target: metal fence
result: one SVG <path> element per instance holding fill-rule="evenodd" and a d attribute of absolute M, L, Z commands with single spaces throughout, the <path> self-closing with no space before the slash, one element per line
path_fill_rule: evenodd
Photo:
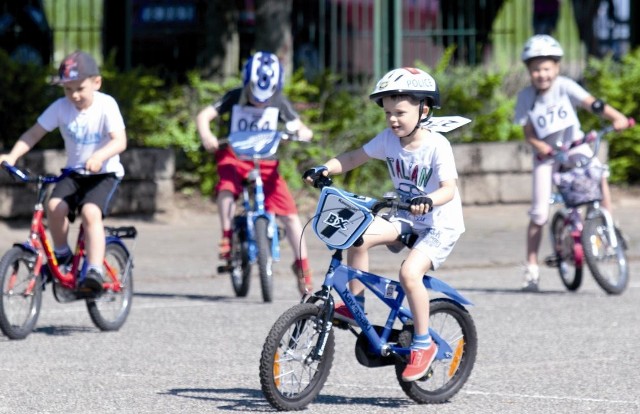
<path fill-rule="evenodd" d="M 103 0 L 44 0 L 43 3 L 46 14 L 53 31 L 54 42 L 53 63 L 59 62 L 67 55 L 78 48 L 93 54 L 99 62 L 102 63 L 101 36 L 103 19 Z"/>
<path fill-rule="evenodd" d="M 414 65 L 418 60 L 432 67 L 437 65 L 448 47 L 455 48 L 452 64 L 482 65 L 489 68 L 507 68 L 519 63 L 519 56 L 523 42 L 533 33 L 532 16 L 532 0 L 506 0 L 502 2 L 484 0 L 293 0 L 292 24 L 294 44 L 294 67 L 304 67 L 310 77 L 326 68 L 340 75 L 343 82 L 351 84 L 364 84 L 392 66 Z M 65 54 L 78 48 L 92 52 L 97 58 L 102 59 L 103 0 L 44 0 L 45 9 L 54 33 L 54 62 L 59 62 Z M 565 70 L 577 75 L 584 68 L 586 57 L 573 16 L 572 1 L 561 1 L 560 17 L 554 34 L 566 49 Z"/>

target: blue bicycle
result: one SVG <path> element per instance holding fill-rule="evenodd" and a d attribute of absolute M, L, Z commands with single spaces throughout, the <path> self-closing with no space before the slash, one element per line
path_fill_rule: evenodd
<path fill-rule="evenodd" d="M 313 223 L 314 232 L 329 248 L 334 250 L 321 290 L 303 299 L 279 317 L 269 332 L 262 350 L 259 373 L 262 391 L 269 403 L 278 410 L 301 410 L 316 398 L 328 377 L 334 357 L 334 327 L 349 330 L 357 337 L 355 351 L 358 362 L 367 367 L 395 366 L 397 379 L 405 394 L 418 403 L 444 403 L 459 391 L 470 376 L 477 354 L 477 334 L 473 320 L 465 306 L 472 304 L 452 287 L 434 277 L 425 275 L 423 281 L 427 289 L 442 294 L 430 301 L 430 333 L 438 345 L 438 353 L 426 376 L 414 382 L 403 382 L 402 373 L 408 361 L 413 334 L 413 324 L 411 311 L 402 305 L 406 295 L 400 283 L 377 275 L 352 268 L 342 263 L 343 250 L 357 243 L 378 212 L 384 209 L 409 209 L 409 205 L 398 202 L 394 194 L 379 200 L 350 193 L 330 186 L 332 180 L 321 176 L 314 185 L 322 189 Z M 384 326 L 374 325 L 359 306 L 348 288 L 348 282 L 355 277 L 390 309 Z M 356 327 L 334 318 L 334 293 L 338 294 L 355 317 Z M 402 241 L 409 246 L 414 240 L 401 236 Z"/>
<path fill-rule="evenodd" d="M 257 263 L 261 283 L 263 302 L 269 302 L 273 301 L 273 261 L 280 261 L 280 250 L 279 246 L 280 234 L 275 215 L 266 211 L 264 203 L 264 191 L 259 164 L 260 160 L 273 158 L 282 139 L 293 140 L 297 139 L 295 135 L 283 133 L 282 131 L 242 131 L 229 134 L 228 142 L 239 159 L 254 161 L 254 166 L 243 183 L 242 195 L 240 209 L 233 219 L 233 229 L 231 244 L 231 253 L 226 265 L 218 266 L 218 273 L 229 273 L 234 291 L 239 298 L 247 295 L 250 287 L 252 265 Z"/>

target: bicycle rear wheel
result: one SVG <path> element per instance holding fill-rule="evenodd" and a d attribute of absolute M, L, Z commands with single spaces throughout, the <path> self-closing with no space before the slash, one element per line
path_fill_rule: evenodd
<path fill-rule="evenodd" d="M 130 256 L 124 247 L 116 243 L 110 243 L 106 245 L 105 258 L 105 279 L 110 282 L 115 283 L 117 280 L 120 284 L 120 291 L 116 291 L 109 289 L 102 293 L 99 297 L 86 299 L 86 303 L 89 314 L 92 321 L 96 327 L 103 331 L 114 331 L 119 329 L 125 322 L 131 309 L 133 294 L 133 286 L 132 269 L 133 265 L 130 261 Z"/>
<path fill-rule="evenodd" d="M 629 267 L 623 240 L 620 231 L 615 227 L 615 234 L 618 242 L 616 248 L 612 247 L 608 228 L 603 216 L 600 216 L 586 220 L 581 237 L 587 264 L 598 285 L 609 294 L 620 294 L 626 289 L 629 279 Z"/>
<path fill-rule="evenodd" d="M 0 295 L 0 329 L 9 339 L 23 339 L 33 331 L 40 313 L 42 298 L 42 285 L 39 275 L 33 273 L 33 268 L 36 258 L 35 254 L 19 247 L 13 247 L 5 253 L 0 262 L 0 285 L 2 289 L 2 295 Z"/>
<path fill-rule="evenodd" d="M 273 298 L 273 272 L 272 268 L 273 262 L 271 246 L 271 241 L 268 236 L 269 220 L 265 217 L 256 218 L 254 230 L 255 230 L 256 245 L 258 252 L 258 266 L 262 291 L 263 301 L 266 302 L 272 302 Z"/>
<path fill-rule="evenodd" d="M 406 395 L 416 402 L 424 404 L 437 404 L 446 402 L 461 389 L 471 374 L 476 359 L 477 349 L 477 332 L 473 320 L 466 309 L 449 299 L 442 298 L 430 300 L 430 308 L 429 325 L 434 330 L 447 342 L 453 351 L 451 358 L 443 359 L 436 359 L 432 364 L 426 376 L 416 381 L 406 382 L 402 380 L 402 373 L 406 366 L 406 362 L 399 362 L 395 364 L 396 375 L 400 385 Z M 404 340 L 401 336 L 400 346 L 409 347 L 411 340 L 408 335 Z"/>
<path fill-rule="evenodd" d="M 251 271 L 251 264 L 249 260 L 248 244 L 246 234 L 246 216 L 237 216 L 234 221 L 234 225 L 232 237 L 231 266 L 231 271 L 230 275 L 233 289 L 237 297 L 245 297 L 248 293 L 250 287 Z"/>
<path fill-rule="evenodd" d="M 581 286 L 583 270 L 582 260 L 583 254 L 582 245 L 577 245 L 573 236 L 571 226 L 566 223 L 565 215 L 556 211 L 551 223 L 551 235 L 555 258 L 554 266 L 557 266 L 563 285 L 570 291 L 575 291 Z"/>
<path fill-rule="evenodd" d="M 319 318 L 320 308 L 314 304 L 304 303 L 294 306 L 281 315 L 271 329 L 267 337 L 261 354 L 259 374 L 262 391 L 269 404 L 278 410 L 302 410 L 318 396 L 328 376 L 332 365 L 334 354 L 334 330 L 329 331 L 323 355 L 319 361 L 311 361 L 310 355 L 317 343 L 319 334 L 322 327 Z"/>

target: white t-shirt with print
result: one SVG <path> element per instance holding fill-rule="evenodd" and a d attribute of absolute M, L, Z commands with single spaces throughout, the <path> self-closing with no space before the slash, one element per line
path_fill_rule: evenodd
<path fill-rule="evenodd" d="M 382 160 L 386 163 L 392 182 L 402 201 L 408 202 L 412 197 L 430 194 L 440 188 L 440 182 L 458 178 L 455 162 L 451 145 L 443 135 L 433 132 L 429 132 L 421 147 L 411 150 L 404 149 L 400 144 L 400 140 L 391 130 L 387 128 L 362 147 L 369 157 Z M 457 188 L 454 198 L 446 204 L 434 207 L 432 213 L 420 216 L 414 216 L 404 211 L 397 213 L 413 222 L 416 229 L 430 227 L 453 230 L 459 233 L 465 232 L 461 200 Z"/>
<path fill-rule="evenodd" d="M 558 76 L 549 89 L 540 95 L 533 86 L 528 86 L 519 92 L 516 105 L 514 123 L 523 126 L 529 122 L 533 125 L 536 119 L 543 120 L 548 123 L 561 121 L 560 111 L 572 111 L 568 118 L 572 122 L 559 130 L 543 137 L 538 137 L 550 145 L 554 146 L 558 143 L 565 145 L 582 138 L 584 134 L 581 129 L 581 125 L 575 113 L 577 108 L 590 94 L 576 82 L 569 78 L 562 76 Z M 539 115 L 547 114 L 544 118 Z"/>
<path fill-rule="evenodd" d="M 40 116 L 36 121 L 49 133 L 58 127 L 64 140 L 67 157 L 67 168 L 83 168 L 91 155 L 111 141 L 109 133 L 125 129 L 124 122 L 117 103 L 113 97 L 97 91 L 94 95 L 92 106 L 80 112 L 66 97 L 60 98 L 51 104 Z M 120 155 L 115 155 L 104 162 L 100 173 L 114 173 L 121 179 L 124 175 L 124 168 L 120 162 Z"/>

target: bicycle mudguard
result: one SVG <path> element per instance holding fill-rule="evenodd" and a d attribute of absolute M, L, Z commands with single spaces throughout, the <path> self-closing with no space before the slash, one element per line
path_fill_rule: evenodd
<path fill-rule="evenodd" d="M 313 221 L 313 229 L 319 239 L 329 247 L 335 249 L 345 249 L 351 246 L 366 230 L 373 220 L 374 216 L 371 211 L 371 207 L 377 200 L 347 192 L 333 187 L 323 187 Z"/>
<path fill-rule="evenodd" d="M 28 242 L 24 242 L 20 243 L 14 243 L 13 246 L 15 247 L 19 247 L 36 255 L 38 254 L 38 252 L 34 246 Z"/>
<path fill-rule="evenodd" d="M 461 295 L 456 289 L 444 282 L 432 276 L 426 275 L 423 278 L 423 282 L 426 287 L 431 290 L 442 293 L 461 304 L 466 305 L 473 305 L 473 303 Z"/>

